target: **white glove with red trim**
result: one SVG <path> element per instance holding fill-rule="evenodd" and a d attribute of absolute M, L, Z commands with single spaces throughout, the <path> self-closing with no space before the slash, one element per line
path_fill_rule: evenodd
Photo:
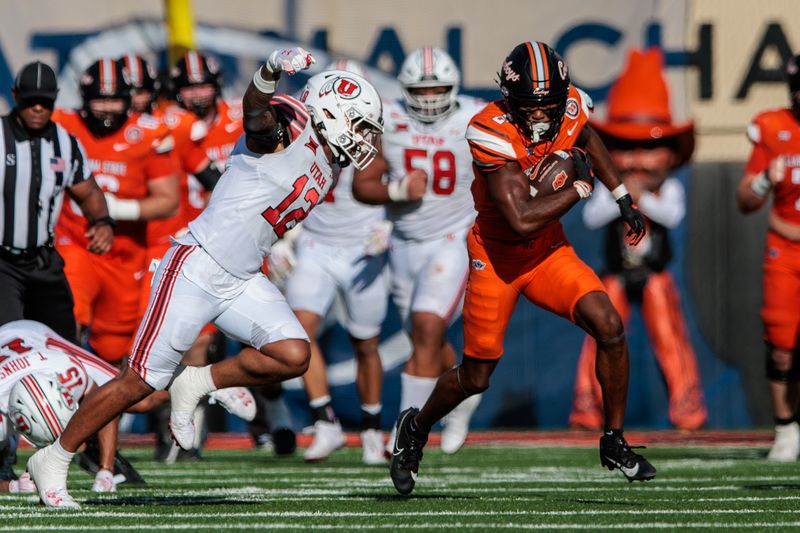
<path fill-rule="evenodd" d="M 304 70 L 308 68 L 315 63 L 315 59 L 308 51 L 301 47 L 295 47 L 295 48 L 276 50 L 272 52 L 266 63 L 267 69 L 274 74 L 278 72 L 285 72 L 290 75 L 294 75 L 297 71 Z"/>

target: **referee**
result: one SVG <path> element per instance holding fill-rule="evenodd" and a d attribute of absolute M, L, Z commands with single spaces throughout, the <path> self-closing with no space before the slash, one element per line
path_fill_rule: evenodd
<path fill-rule="evenodd" d="M 23 318 L 42 322 L 67 339 L 76 342 L 76 326 L 73 314 L 73 297 L 63 270 L 64 262 L 53 246 L 53 229 L 60 211 L 65 188 L 90 222 L 88 250 L 102 255 L 111 249 L 114 221 L 110 218 L 104 197 L 93 177 L 84 151 L 77 139 L 51 120 L 58 88 L 54 71 L 45 63 L 35 62 L 23 67 L 17 76 L 12 90 L 16 105 L 7 116 L 2 116 L 0 132 L 0 213 L 0 325 Z"/>

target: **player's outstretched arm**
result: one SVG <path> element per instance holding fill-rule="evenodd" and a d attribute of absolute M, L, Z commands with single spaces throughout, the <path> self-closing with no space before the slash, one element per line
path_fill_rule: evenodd
<path fill-rule="evenodd" d="M 257 70 L 246 90 L 243 99 L 243 126 L 247 136 L 247 145 L 249 149 L 257 153 L 273 153 L 277 151 L 283 140 L 282 130 L 270 102 L 275 92 L 276 84 L 282 71 L 293 76 L 297 71 L 306 69 L 315 62 L 310 53 L 301 47 L 273 51 L 266 63 Z"/>
<path fill-rule="evenodd" d="M 515 232 L 525 237 L 541 229 L 551 222 L 563 216 L 581 197 L 576 188 L 570 187 L 562 191 L 540 198 L 530 197 L 530 181 L 517 162 L 510 162 L 499 169 L 487 175 L 488 190 L 503 216 Z"/>

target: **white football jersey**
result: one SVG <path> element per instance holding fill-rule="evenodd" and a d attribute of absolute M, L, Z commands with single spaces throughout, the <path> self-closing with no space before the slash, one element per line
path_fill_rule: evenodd
<path fill-rule="evenodd" d="M 321 241 L 329 245 L 344 247 L 364 246 L 368 239 L 374 225 L 385 218 L 386 211 L 384 206 L 371 205 L 361 203 L 354 199 L 352 191 L 352 183 L 355 168 L 351 165 L 340 170 L 335 188 L 330 191 L 325 198 L 323 203 L 316 207 L 303 224 L 303 230 L 309 232 Z"/>
<path fill-rule="evenodd" d="M 100 387 L 118 374 L 118 370 L 96 356 L 69 342 L 47 326 L 38 322 L 27 320 L 20 320 L 3 325 L 0 329 L 0 410 L 6 411 L 10 390 L 19 379 L 36 371 L 45 371 L 57 374 L 60 381 L 70 392 L 76 401 L 80 401 L 87 389 L 93 382 Z M 39 350 L 47 348 L 47 352 L 42 354 Z"/>
<path fill-rule="evenodd" d="M 426 241 L 462 231 L 471 226 L 476 215 L 470 188 L 473 180 L 472 158 L 465 136 L 468 123 L 486 104 L 470 97 L 458 96 L 458 108 L 446 117 L 431 124 L 422 123 L 409 116 L 402 101 L 389 102 L 384 109 L 385 131 L 382 138 L 382 153 L 388 164 L 388 180 L 399 180 L 414 168 L 424 170 L 428 177 L 428 189 L 421 202 L 391 203 L 387 205 L 388 218 L 394 223 L 394 235 L 405 240 Z"/>
<path fill-rule="evenodd" d="M 209 203 L 201 215 L 188 224 L 191 235 L 215 261 L 233 275 L 247 280 L 260 272 L 264 257 L 269 255 L 272 244 L 308 215 L 312 208 L 324 199 L 333 183 L 333 170 L 309 120 L 300 133 L 284 150 L 273 154 L 257 154 L 250 151 L 245 144 L 245 135 L 241 136 L 227 162 L 227 169 L 214 189 Z M 191 244 L 191 238 L 187 237 L 178 241 Z"/>

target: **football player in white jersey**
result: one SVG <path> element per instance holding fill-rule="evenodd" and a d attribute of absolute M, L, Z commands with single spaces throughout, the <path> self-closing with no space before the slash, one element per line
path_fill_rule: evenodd
<path fill-rule="evenodd" d="M 382 102 L 373 86 L 358 75 L 339 71 L 322 72 L 310 78 L 300 100 L 274 94 L 279 75 L 308 68 L 315 60 L 302 47 L 273 51 L 266 63 L 257 70 L 243 97 L 244 134 L 239 140 L 204 212 L 189 224 L 189 232 L 172 246 L 155 273 L 149 305 L 135 338 L 127 369 L 84 401 L 57 441 L 34 454 L 28 461 L 28 471 L 36 483 L 41 501 L 48 507 L 80 507 L 67 491 L 67 468 L 78 446 L 101 426 L 155 390 L 169 387 L 171 402 L 170 428 L 178 445 L 187 450 L 194 442 L 193 412 L 201 398 L 220 387 L 259 386 L 296 377 L 306 372 L 310 355 L 308 337 L 277 288 L 260 271 L 272 244 L 301 220 L 326 196 L 334 182 L 332 163 L 364 169 L 373 161 L 382 127 Z M 182 355 L 209 321 L 225 333 L 249 346 L 234 357 L 203 367 L 178 367 Z"/>
<path fill-rule="evenodd" d="M 311 340 L 311 358 L 308 371 L 303 377 L 314 421 L 314 439 L 304 454 L 304 460 L 311 462 L 323 460 L 345 443 L 345 436 L 332 408 L 325 361 L 316 338 L 320 333 L 322 319 L 330 309 L 338 293 L 343 304 L 347 329 L 357 360 L 356 385 L 361 402 L 362 429 L 361 433 L 362 459 L 365 464 L 385 464 L 383 434 L 380 429 L 381 401 L 383 371 L 378 350 L 380 329 L 387 311 L 388 287 L 384 276 L 389 229 L 384 207 L 362 204 L 352 198 L 352 166 L 339 170 L 336 187 L 329 192 L 324 202 L 313 211 L 303 223 L 302 232 L 295 241 L 295 264 L 286 286 L 287 301 Z M 326 69 L 348 71 L 364 76 L 364 70 L 356 61 L 340 60 L 329 65 Z"/>
<path fill-rule="evenodd" d="M 29 320 L 18 320 L 0 326 L 0 419 L 9 413 L 9 396 L 15 386 L 23 377 L 34 373 L 55 375 L 60 385 L 68 391 L 76 403 L 80 404 L 88 393 L 118 376 L 119 370 L 98 357 L 65 339 L 44 324 Z M 96 477 L 92 490 L 96 492 L 114 492 L 120 476 L 115 478 L 114 473 L 125 475 L 130 481 L 141 480 L 140 476 L 127 461 L 117 453 L 117 423 L 108 423 L 97 432 L 98 442 L 97 458 L 91 452 L 85 460 L 92 470 L 96 470 Z M 213 392 L 213 400 L 230 412 L 245 419 L 255 416 L 255 405 L 252 397 L 245 388 L 233 388 Z M 168 400 L 168 394 L 164 391 L 154 393 L 126 410 L 130 413 L 146 413 Z M 17 484 L 12 484 L 9 489 L 25 492 L 34 486 L 25 473 Z M 3 435 L 4 426 L 0 423 L 0 450 L 8 440 L 8 435 Z M 25 416 L 28 431 L 36 434 L 38 428 Z M 11 417 L 12 428 L 19 422 Z M 27 436 L 25 431 L 18 427 L 18 431 Z M 40 443 L 28 438 L 35 446 Z"/>
<path fill-rule="evenodd" d="M 460 73 L 452 58 L 443 50 L 425 47 L 411 52 L 402 64 L 398 78 L 403 88 L 404 102 L 387 102 L 384 111 L 385 134 L 382 138 L 382 148 L 376 163 L 364 171 L 356 172 L 353 187 L 356 199 L 366 203 L 387 204 L 388 218 L 393 224 L 390 254 L 393 298 L 412 340 L 413 350 L 401 377 L 400 410 L 423 405 L 434 388 L 438 376 L 455 364 L 455 353 L 445 336 L 447 329 L 460 315 L 468 272 L 468 258 L 465 239 L 476 215 L 470 190 L 473 177 L 471 156 L 465 137 L 468 122 L 484 105 L 478 100 L 458 95 Z M 467 399 L 443 421 L 442 450 L 454 454 L 466 439 L 469 420 L 481 399 L 478 394 Z M 381 179 L 385 172 L 388 182 Z"/>

